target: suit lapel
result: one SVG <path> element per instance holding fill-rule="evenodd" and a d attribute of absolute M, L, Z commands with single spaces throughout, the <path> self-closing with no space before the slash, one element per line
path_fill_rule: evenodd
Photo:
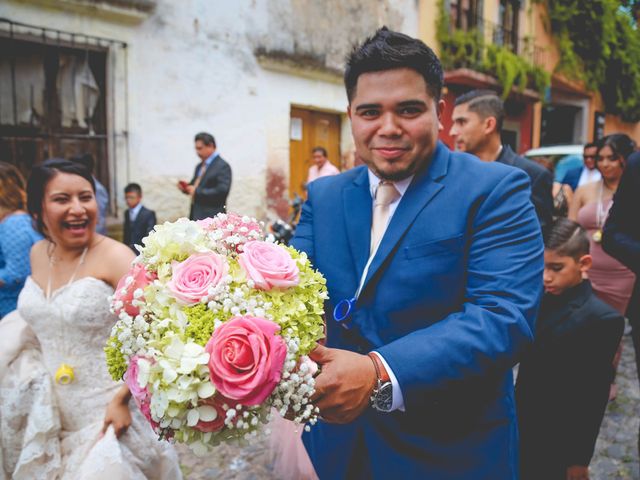
<path fill-rule="evenodd" d="M 509 145 L 503 145 L 502 150 L 496 160 L 498 162 L 509 165 L 514 166 L 514 159 L 515 155 Z"/>
<path fill-rule="evenodd" d="M 138 215 L 136 218 L 136 222 L 143 223 L 142 221 L 146 215 L 146 209 L 143 205 L 138 213 Z"/>
<path fill-rule="evenodd" d="M 430 165 L 426 171 L 416 176 L 402 198 L 387 228 L 374 258 L 371 264 L 362 290 L 364 290 L 371 279 L 394 249 L 406 232 L 411 226 L 417 216 L 444 187 L 438 180 L 445 176 L 447 172 L 450 152 L 443 144 L 439 142 Z"/>
<path fill-rule="evenodd" d="M 343 190 L 343 204 L 347 235 L 352 256 L 357 274 L 361 275 L 367 262 L 369 253 L 370 233 L 372 218 L 372 199 L 369 188 L 368 171 L 365 167 L 351 184 Z"/>

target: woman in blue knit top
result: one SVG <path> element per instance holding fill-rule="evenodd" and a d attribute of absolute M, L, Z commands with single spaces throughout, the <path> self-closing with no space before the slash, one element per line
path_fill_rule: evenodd
<path fill-rule="evenodd" d="M 17 299 L 27 277 L 30 273 L 30 250 L 32 245 L 43 237 L 33 229 L 31 218 L 25 211 L 26 202 L 25 185 L 24 179 L 17 168 L 10 164 L 0 161 L 0 319 L 16 308 Z"/>

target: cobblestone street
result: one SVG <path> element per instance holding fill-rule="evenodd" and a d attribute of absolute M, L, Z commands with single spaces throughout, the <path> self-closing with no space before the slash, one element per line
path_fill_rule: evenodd
<path fill-rule="evenodd" d="M 184 445 L 176 445 L 179 454 L 182 470 L 186 480 L 207 480 L 211 479 L 230 480 L 270 480 L 275 478 L 271 471 L 268 455 L 268 440 L 263 437 L 253 441 L 251 445 L 241 448 L 236 446 L 222 445 L 216 448 L 210 456 L 201 458 L 196 456 Z"/>
<path fill-rule="evenodd" d="M 591 464 L 591 478 L 595 480 L 640 479 L 637 443 L 640 420 L 638 415 L 640 411 L 640 393 L 636 371 L 633 345 L 630 337 L 626 334 L 623 339 L 623 352 L 617 377 L 618 395 L 615 401 L 609 403 L 606 415 L 600 430 L 600 434 L 596 446 L 596 451 Z"/>
<path fill-rule="evenodd" d="M 621 480 L 640 479 L 637 444 L 640 421 L 638 414 L 640 410 L 640 393 L 636 371 L 633 346 L 629 336 L 625 334 L 623 352 L 617 378 L 618 390 L 618 398 L 609 404 L 596 447 L 596 451 L 590 467 L 592 480 Z M 271 471 L 267 451 L 267 439 L 260 439 L 245 448 L 226 446 L 217 447 L 215 453 L 205 458 L 195 457 L 185 446 L 178 446 L 183 471 L 187 480 L 203 480 L 208 479 L 269 480 L 275 478 Z"/>

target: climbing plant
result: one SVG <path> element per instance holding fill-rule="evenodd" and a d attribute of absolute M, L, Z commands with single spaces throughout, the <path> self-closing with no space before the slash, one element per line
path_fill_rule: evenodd
<path fill-rule="evenodd" d="M 502 87 L 502 97 L 506 98 L 514 86 L 522 92 L 527 86 L 537 91 L 542 98 L 544 98 L 546 89 L 550 86 L 550 75 L 542 69 L 528 62 L 505 47 L 493 44 L 486 44 L 481 32 L 475 28 L 467 31 L 452 29 L 448 12 L 444 7 L 444 0 L 439 0 L 439 6 L 440 10 L 436 26 L 437 30 L 437 39 L 440 45 L 441 58 L 443 65 L 446 69 L 469 68 L 483 72 L 495 77 Z"/>
<path fill-rule="evenodd" d="M 549 18 L 549 27 L 556 40 L 561 55 L 556 70 L 571 78 L 584 81 L 587 87 L 593 90 L 599 90 L 603 98 L 607 112 L 621 116 L 624 120 L 633 122 L 640 121 L 640 31 L 633 13 L 637 11 L 637 2 L 617 0 L 533 0 L 547 6 Z"/>

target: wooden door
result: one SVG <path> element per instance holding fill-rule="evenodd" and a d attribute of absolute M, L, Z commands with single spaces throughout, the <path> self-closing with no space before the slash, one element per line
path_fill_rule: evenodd
<path fill-rule="evenodd" d="M 289 194 L 292 198 L 295 193 L 304 198 L 306 196 L 304 188 L 307 179 L 308 171 L 311 166 L 311 152 L 314 147 L 323 147 L 327 150 L 329 161 L 334 164 L 337 168 L 341 169 L 340 137 L 340 127 L 341 119 L 340 115 L 293 107 L 292 106 L 290 115 L 290 174 Z"/>

